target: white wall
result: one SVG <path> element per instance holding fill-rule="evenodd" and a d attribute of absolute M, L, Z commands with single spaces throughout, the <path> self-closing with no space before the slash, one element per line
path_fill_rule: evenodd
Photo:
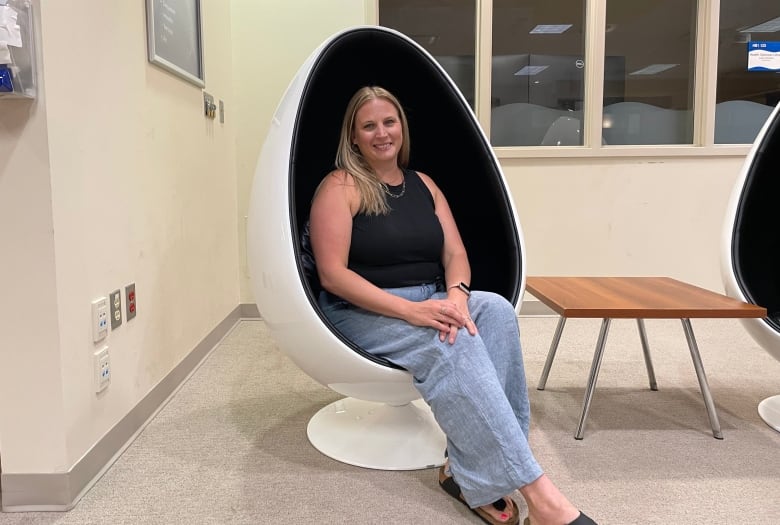
<path fill-rule="evenodd" d="M 42 89 L 38 101 L 0 99 L 0 446 L 4 471 L 15 468 L 29 468 L 37 472 L 66 463 L 62 398 L 61 362 L 57 325 L 58 308 L 56 294 L 54 240 L 45 94 Z"/>
<path fill-rule="evenodd" d="M 373 9 L 374 2 L 370 0 L 340 0 L 336 1 L 314 0 L 262 0 L 232 0 L 233 53 L 236 105 L 242 109 L 236 117 L 236 162 L 238 177 L 238 209 L 241 275 L 241 303 L 253 303 L 246 258 L 246 223 L 251 185 L 258 156 L 268 130 L 272 116 L 288 85 L 301 65 L 317 46 L 337 31 L 353 26 L 365 24 Z"/>
<path fill-rule="evenodd" d="M 701 158 L 567 159 L 503 159 L 502 165 L 515 201 L 526 240 L 529 275 L 668 276 L 718 292 L 724 291 L 720 276 L 720 245 L 726 206 L 744 158 L 738 157 Z"/>
<path fill-rule="evenodd" d="M 105 2 L 93 0 L 71 0 L 67 2 L 44 2 L 38 12 L 41 27 L 42 97 L 32 105 L 32 116 L 24 115 L 19 103 L 11 114 L 0 112 L 0 122 L 9 130 L 0 137 L 0 151 L 12 153 L 0 163 L 0 276 L 3 292 L 0 299 L 0 443 L 4 473 L 63 472 L 68 470 L 237 306 L 239 297 L 234 124 L 204 119 L 201 89 L 147 63 L 144 2 Z M 90 301 L 133 282 L 137 285 L 138 316 L 108 335 L 113 377 L 108 391 L 94 394 L 92 354 L 99 347 L 90 340 Z M 230 13 L 229 5 L 221 0 L 203 0 L 206 89 L 233 110 Z"/>

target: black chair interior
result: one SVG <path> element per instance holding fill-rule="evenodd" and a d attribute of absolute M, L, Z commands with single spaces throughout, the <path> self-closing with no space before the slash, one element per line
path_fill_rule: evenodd
<path fill-rule="evenodd" d="M 776 116 L 759 146 L 746 178 L 736 213 L 732 249 L 732 256 L 736 278 L 747 300 L 766 308 L 768 313 L 767 321 L 775 330 L 780 331 L 780 232 L 780 139 L 780 116 Z"/>
<path fill-rule="evenodd" d="M 397 35 L 372 28 L 360 28 L 340 35 L 324 49 L 313 67 L 303 93 L 294 129 L 290 161 L 292 226 L 294 238 L 299 238 L 307 221 L 312 197 L 318 184 L 333 167 L 343 115 L 350 97 L 363 85 L 377 85 L 386 88 L 399 98 L 409 120 L 411 153 L 410 167 L 431 176 L 447 197 L 467 248 L 472 269 L 472 288 L 497 292 L 516 304 L 520 292 L 522 255 L 507 192 L 502 183 L 499 168 L 478 126 L 470 116 L 468 108 L 435 63 L 415 46 Z M 312 288 L 317 283 L 307 283 L 311 300 L 316 304 Z"/>

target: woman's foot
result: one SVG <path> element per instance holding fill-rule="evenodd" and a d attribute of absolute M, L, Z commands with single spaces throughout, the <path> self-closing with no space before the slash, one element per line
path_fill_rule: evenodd
<path fill-rule="evenodd" d="M 527 504 L 529 516 L 525 521 L 525 525 L 566 525 L 574 523 L 579 525 L 580 511 L 570 503 L 545 474 L 531 483 L 519 489 Z"/>
<path fill-rule="evenodd" d="M 512 499 L 508 497 L 505 497 L 491 504 L 479 507 L 480 511 L 491 516 L 495 522 L 504 524 L 517 523 L 519 522 L 518 510 L 516 505 Z"/>
<path fill-rule="evenodd" d="M 519 515 L 517 506 L 513 499 L 509 497 L 504 497 L 491 504 L 476 508 L 470 509 L 476 514 L 485 522 L 491 525 L 515 525 L 519 524 Z M 454 480 L 450 471 L 448 463 L 440 468 L 439 475 L 439 484 L 445 491 L 463 504 L 467 504 L 461 493 L 460 488 Z"/>

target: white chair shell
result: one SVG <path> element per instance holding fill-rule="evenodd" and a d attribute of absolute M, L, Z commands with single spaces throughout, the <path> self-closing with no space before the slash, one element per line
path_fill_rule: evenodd
<path fill-rule="evenodd" d="M 411 167 L 430 174 L 448 197 L 472 261 L 473 287 L 500 292 L 517 306 L 525 286 L 522 234 L 503 174 L 488 142 L 468 104 L 446 73 L 422 47 L 398 32 L 383 27 L 361 26 L 338 32 L 317 48 L 301 67 L 279 104 L 258 161 L 251 192 L 247 228 L 247 251 L 252 290 L 260 313 L 278 346 L 301 370 L 323 385 L 347 397 L 321 409 L 308 424 L 308 438 L 319 451 L 340 461 L 369 468 L 412 469 L 441 464 L 446 440 L 413 385 L 411 375 L 358 349 L 334 330 L 319 309 L 301 263 L 300 234 L 316 184 L 333 168 L 343 112 L 351 95 L 362 85 L 382 85 L 400 98 L 409 119 L 412 152 Z"/>
<path fill-rule="evenodd" d="M 738 176 L 726 211 L 721 250 L 721 272 L 726 295 L 767 308 L 767 319 L 741 319 L 747 331 L 761 347 L 780 362 L 780 236 L 778 232 L 777 208 L 780 195 L 780 104 L 778 104 L 759 132 Z M 759 403 L 759 414 L 775 430 L 780 431 L 780 395 L 775 395 Z"/>

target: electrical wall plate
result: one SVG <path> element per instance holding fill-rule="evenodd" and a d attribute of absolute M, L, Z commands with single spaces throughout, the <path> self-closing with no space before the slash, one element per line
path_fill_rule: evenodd
<path fill-rule="evenodd" d="M 95 381 L 95 392 L 98 393 L 104 390 L 109 385 L 111 378 L 110 359 L 109 357 L 108 346 L 105 346 L 93 354 Z"/>
<path fill-rule="evenodd" d="M 126 316 L 127 321 L 132 320 L 136 315 L 136 299 L 135 284 L 131 283 L 125 287 L 125 294 Z"/>
<path fill-rule="evenodd" d="M 216 117 L 217 106 L 214 102 L 214 97 L 210 94 L 204 91 L 203 93 L 204 99 L 204 113 L 207 118 L 212 119 Z"/>
<path fill-rule="evenodd" d="M 112 331 L 119 327 L 122 323 L 121 296 L 121 290 L 117 289 L 109 295 L 110 322 Z"/>
<path fill-rule="evenodd" d="M 108 335 L 108 299 L 105 297 L 101 297 L 91 302 L 91 320 L 93 341 L 96 342 L 100 341 Z"/>

